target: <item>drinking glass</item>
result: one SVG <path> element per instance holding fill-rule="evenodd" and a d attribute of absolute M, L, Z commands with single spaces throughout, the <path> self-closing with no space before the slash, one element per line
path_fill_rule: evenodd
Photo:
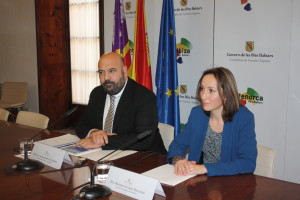
<path fill-rule="evenodd" d="M 112 161 L 108 160 L 102 160 L 104 161 L 99 161 L 97 165 L 96 164 L 96 168 L 97 180 L 101 183 L 105 183 L 107 179 L 108 173 L 110 168 L 113 164 Z"/>
<path fill-rule="evenodd" d="M 28 154 L 29 157 L 31 154 L 31 152 L 33 148 L 33 140 L 28 141 L 30 140 L 27 138 L 23 138 L 19 140 L 20 147 L 20 151 L 21 155 L 24 155 L 24 147 L 26 146 Z"/>

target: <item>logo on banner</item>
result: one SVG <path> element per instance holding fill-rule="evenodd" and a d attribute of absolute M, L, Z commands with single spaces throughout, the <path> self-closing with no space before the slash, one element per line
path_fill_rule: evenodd
<path fill-rule="evenodd" d="M 180 44 L 179 42 L 176 46 L 177 50 L 177 63 L 182 64 L 183 62 L 182 56 L 190 56 L 191 51 L 192 47 L 192 46 L 191 42 L 187 39 L 185 38 L 181 38 Z"/>
<path fill-rule="evenodd" d="M 249 4 L 248 1 L 249 0 L 241 0 L 241 4 L 244 5 L 245 5 L 244 8 L 244 10 L 249 11 L 253 10 L 252 9 L 250 2 Z"/>
<path fill-rule="evenodd" d="M 187 92 L 187 85 L 180 85 L 180 93 L 182 94 L 186 94 Z"/>
<path fill-rule="evenodd" d="M 254 104 L 263 104 L 263 98 L 258 92 L 251 88 L 247 88 L 247 92 L 242 94 L 240 94 L 240 101 L 242 105 L 246 105 L 247 102 Z"/>
<path fill-rule="evenodd" d="M 180 85 L 179 88 L 179 93 L 180 91 L 179 98 L 179 102 L 182 103 L 186 104 L 199 105 L 199 101 L 198 101 L 196 96 L 190 95 L 186 92 L 188 92 L 188 86 L 186 85 Z"/>
<path fill-rule="evenodd" d="M 136 18 L 135 17 L 136 10 L 135 9 L 131 9 L 135 7 L 135 4 L 131 2 L 133 1 L 131 0 L 127 0 L 124 5 L 125 9 L 126 19 L 132 18 Z"/>
<path fill-rule="evenodd" d="M 180 0 L 181 7 L 182 6 L 186 6 L 188 2 L 187 1 L 189 0 Z"/>
<path fill-rule="evenodd" d="M 249 63 L 261 63 L 265 64 L 269 63 L 273 60 L 275 56 L 272 54 L 271 54 L 264 52 L 257 52 L 259 48 L 257 44 L 255 50 L 254 49 L 254 41 L 245 41 L 244 45 L 244 49 L 247 51 L 235 52 L 227 52 L 226 56 L 229 58 L 229 61 Z"/>
<path fill-rule="evenodd" d="M 131 2 L 126 2 L 125 4 L 125 8 L 126 10 L 130 10 L 131 8 Z"/>
<path fill-rule="evenodd" d="M 254 50 L 254 41 L 246 41 L 245 46 L 246 51 L 251 52 Z"/>
<path fill-rule="evenodd" d="M 174 2 L 174 12 L 175 16 L 180 16 L 185 17 L 189 15 L 193 15 L 193 16 L 201 14 L 201 12 L 203 9 L 204 8 L 200 5 L 204 4 L 201 1 L 197 0 L 177 0 L 175 1 Z"/>

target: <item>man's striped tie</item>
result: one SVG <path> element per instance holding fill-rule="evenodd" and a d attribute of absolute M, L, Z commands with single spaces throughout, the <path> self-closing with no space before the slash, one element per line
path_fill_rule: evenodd
<path fill-rule="evenodd" d="M 105 120 L 104 129 L 106 132 L 111 133 L 112 131 L 113 123 L 115 108 L 114 100 L 115 102 L 115 97 L 111 96 L 110 97 L 110 106 Z"/>

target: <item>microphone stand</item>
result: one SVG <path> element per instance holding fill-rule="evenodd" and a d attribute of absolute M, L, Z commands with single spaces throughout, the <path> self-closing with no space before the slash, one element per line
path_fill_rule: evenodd
<path fill-rule="evenodd" d="M 61 116 L 56 120 L 48 127 L 42 130 L 29 139 L 27 141 L 24 145 L 24 159 L 21 161 L 17 162 L 14 168 L 18 171 L 28 171 L 40 169 L 44 167 L 44 165 L 42 162 L 28 158 L 28 142 L 32 140 L 38 136 L 43 132 L 49 128 L 51 128 L 60 120 L 65 117 L 67 117 L 71 114 L 78 109 L 78 106 L 75 107 L 69 110 L 63 115 Z"/>
<path fill-rule="evenodd" d="M 16 116 L 15 115 L 11 113 L 10 109 L 8 109 L 9 114 L 11 117 L 14 123 L 16 120 Z"/>
<path fill-rule="evenodd" d="M 112 190 L 108 187 L 104 185 L 95 184 L 94 173 L 97 163 L 105 158 L 119 150 L 125 149 L 132 145 L 138 141 L 146 137 L 152 133 L 151 129 L 140 134 L 132 140 L 118 148 L 101 158 L 97 160 L 93 166 L 91 173 L 90 181 L 90 185 L 86 186 L 80 190 L 80 193 L 84 194 L 84 199 L 92 199 L 103 198 L 111 194 L 112 192 Z"/>

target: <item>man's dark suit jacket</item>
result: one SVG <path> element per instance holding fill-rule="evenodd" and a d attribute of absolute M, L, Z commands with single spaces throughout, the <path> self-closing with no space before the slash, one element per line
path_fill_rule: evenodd
<path fill-rule="evenodd" d="M 113 125 L 113 131 L 111 132 L 118 134 L 113 136 L 109 136 L 109 143 L 101 148 L 105 150 L 112 149 L 117 149 L 138 135 L 138 134 L 151 129 L 154 133 L 137 143 L 132 145 L 128 149 L 140 151 L 151 151 L 163 154 L 167 153 L 157 126 L 158 122 L 158 118 L 156 98 L 153 92 L 142 86 L 128 77 L 128 81 L 116 109 Z M 103 115 L 107 93 L 104 90 L 102 86 L 98 86 L 91 91 L 89 102 L 87 108 L 79 120 L 75 129 L 78 137 L 85 138 L 91 129 L 96 129 L 103 130 Z"/>

